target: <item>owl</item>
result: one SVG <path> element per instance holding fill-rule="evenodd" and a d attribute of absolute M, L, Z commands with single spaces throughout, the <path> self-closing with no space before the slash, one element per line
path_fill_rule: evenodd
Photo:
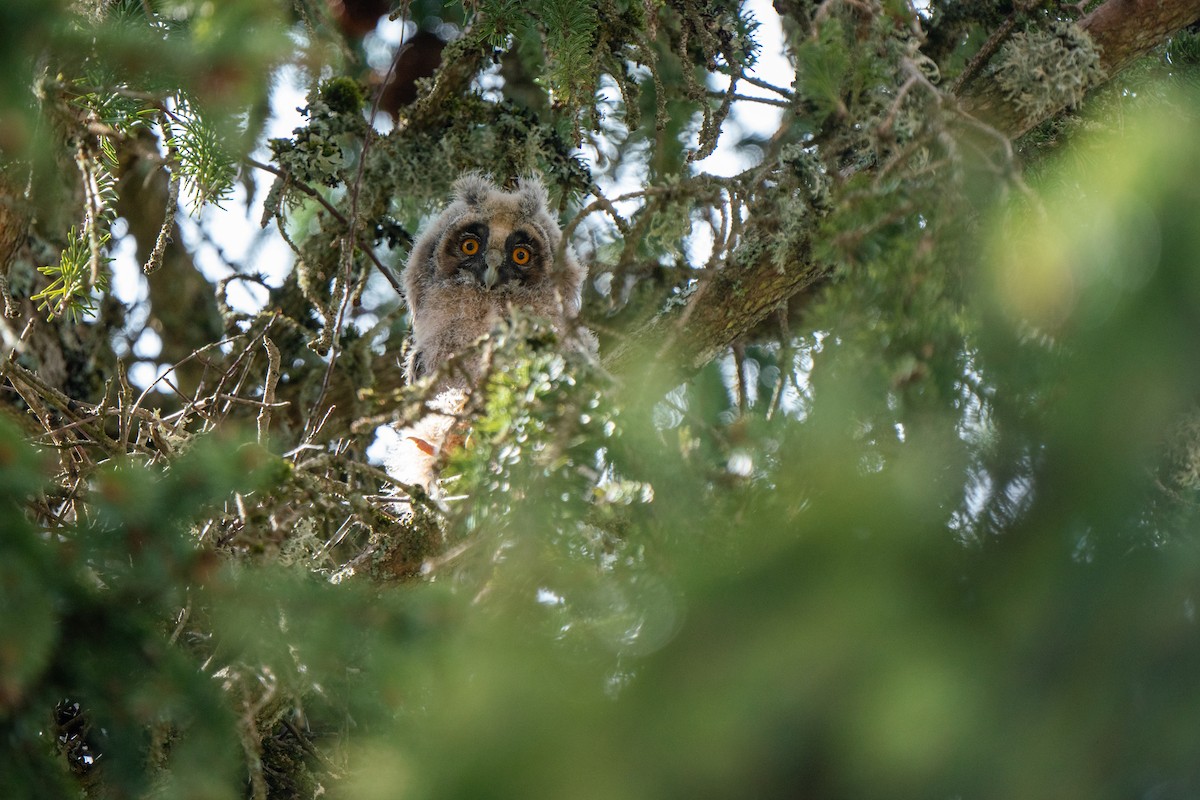
<path fill-rule="evenodd" d="M 547 208 L 547 193 L 541 181 L 533 176 L 519 180 L 515 191 L 504 191 L 479 174 L 469 173 L 455 182 L 453 202 L 427 226 L 416 241 L 402 277 L 412 321 L 413 340 L 405 370 L 409 383 L 434 374 L 443 363 L 488 333 L 515 308 L 551 322 L 565 347 L 595 352 L 592 334 L 574 325 L 586 272 L 568 247 L 558 253 L 563 234 Z M 437 499 L 436 474 L 442 451 L 456 439 L 471 383 L 460 376 L 443 376 L 423 418 L 397 430 L 398 439 L 384 460 L 391 477 L 407 486 L 418 486 Z M 478 364 L 466 364 L 467 373 L 478 371 Z"/>
<path fill-rule="evenodd" d="M 484 176 L 471 172 L 455 182 L 453 203 L 427 226 L 414 245 L 402 277 L 412 321 L 413 342 L 405 372 L 410 382 L 434 373 L 445 360 L 486 334 L 515 307 L 549 321 L 564 340 L 574 339 L 571 322 L 578 314 L 585 271 L 569 248 L 558 254 L 562 232 L 548 209 L 546 189 L 538 177 L 521 178 L 514 191 L 503 191 Z"/>

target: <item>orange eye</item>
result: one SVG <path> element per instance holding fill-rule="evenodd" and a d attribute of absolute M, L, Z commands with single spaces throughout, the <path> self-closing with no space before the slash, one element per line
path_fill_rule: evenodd
<path fill-rule="evenodd" d="M 478 239 L 473 237 L 467 237 L 461 242 L 460 249 L 465 255 L 472 256 L 478 253 L 480 245 Z"/>
<path fill-rule="evenodd" d="M 529 263 L 532 255 L 530 248 L 523 246 L 516 246 L 513 250 L 511 255 L 513 262 L 520 266 L 523 266 Z"/>

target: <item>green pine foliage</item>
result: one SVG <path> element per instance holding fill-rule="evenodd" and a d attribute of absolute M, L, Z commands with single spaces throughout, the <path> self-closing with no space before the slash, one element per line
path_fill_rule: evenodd
<path fill-rule="evenodd" d="M 73 228 L 69 234 L 69 243 L 62 253 L 59 264 L 39 267 L 38 271 L 51 280 L 46 287 L 31 296 L 30 300 L 37 303 L 38 310 L 46 313 L 48 320 L 61 315 L 69 315 L 73 322 L 78 322 L 81 316 L 93 313 L 97 307 L 93 289 L 102 292 L 107 290 L 107 271 L 111 258 L 101 253 L 108 244 L 110 237 L 107 232 L 99 234 L 93 239 Z M 93 266 L 98 266 L 101 271 L 93 271 Z"/>
<path fill-rule="evenodd" d="M 594 104 L 595 71 L 597 34 L 599 23 L 597 10 L 591 1 L 583 0 L 546 0 L 542 5 L 542 15 L 546 29 L 546 47 L 550 68 L 547 80 L 551 93 L 551 102 L 568 107 L 582 109 Z"/>
<path fill-rule="evenodd" d="M 175 154 L 175 166 L 184 181 L 194 213 L 209 205 L 220 206 L 232 193 L 237 167 L 217 128 L 195 109 L 187 99 L 179 98 L 174 107 L 164 112 L 170 121 L 165 127 L 171 133 L 166 139 L 167 148 Z"/>
<path fill-rule="evenodd" d="M 1115 76 L 1069 8 L 1027 3 L 784 2 L 565 0 L 398 3 L 404 37 L 361 4 L 271 0 L 15 3 L 0 6 L 0 344 L 0 798 L 353 798 L 1190 797 L 1199 792 L 1196 692 L 1200 433 L 1194 176 L 1200 166 L 1197 35 L 1185 28 Z M 416 234 L 465 171 L 543 178 L 569 241 L 590 268 L 581 321 L 599 340 L 598 354 L 517 311 L 445 369 L 483 364 L 430 491 L 394 482 L 370 447 L 381 429 L 419 421 L 438 383 L 401 380 L 408 323 L 394 283 Z M 261 202 L 262 239 L 241 254 L 226 238 L 239 185 Z M 300 125 L 267 142 L 273 89 L 306 91 Z M 753 73 L 779 14 L 787 72 Z M 1003 103 L 1039 127 L 1015 143 L 988 104 Z M 146 268 L 134 301 L 114 292 L 132 257 Z M 746 158 L 728 170 L 706 157 L 733 151 Z M 266 242 L 277 235 L 294 259 L 280 264 Z"/>

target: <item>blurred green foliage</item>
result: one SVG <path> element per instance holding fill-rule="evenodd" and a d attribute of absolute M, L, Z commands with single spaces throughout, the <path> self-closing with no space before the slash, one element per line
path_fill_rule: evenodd
<path fill-rule="evenodd" d="M 519 372 L 501 371 L 475 435 L 483 441 L 530 442 L 531 456 L 512 460 L 484 443 L 464 456 L 476 517 L 469 535 L 491 569 L 456 571 L 404 588 L 322 583 L 301 570 L 216 564 L 187 534 L 187 519 L 233 490 L 253 494 L 258 475 L 280 474 L 262 451 L 221 442 L 199 442 L 161 476 L 131 465 L 96 477 L 91 516 L 66 529 L 38 530 L 20 511 L 28 494 L 46 490 L 41 462 L 10 426 L 0 436 L 3 616 L 0 621 L 5 797 L 70 797 L 72 784 L 56 759 L 51 710 L 64 697 L 85 707 L 113 796 L 232 797 L 241 792 L 240 726 L 284 721 L 300 695 L 320 750 L 303 756 L 312 782 L 340 797 L 1081 797 L 1186 797 L 1200 787 L 1194 682 L 1200 663 L 1194 606 L 1200 567 L 1191 512 L 1164 522 L 1147 516 L 1161 446 L 1200 390 L 1195 322 L 1200 296 L 1190 180 L 1200 159 L 1196 129 L 1147 109 L 1141 124 L 1089 148 L 1115 157 L 995 216 L 991 242 L 968 294 L 977 366 L 996 393 L 1041 394 L 1041 408 L 1013 417 L 997 407 L 990 435 L 1030 441 L 1023 511 L 966 547 L 950 524 L 956 504 L 981 500 L 947 490 L 946 469 L 966 481 L 962 462 L 943 440 L 913 438 L 883 452 L 847 434 L 878 391 L 859 379 L 872 354 L 849 342 L 839 370 L 816 375 L 808 418 L 780 417 L 745 435 L 752 442 L 776 441 L 775 456 L 746 475 L 701 476 L 633 418 L 612 454 L 656 488 L 652 503 L 634 503 L 616 567 L 554 539 L 582 523 L 552 509 L 584 439 L 555 451 L 548 419 L 595 409 L 592 393 L 562 370 L 562 356 L 523 336 Z M 206 618 L 204 640 L 171 635 L 180 607 Z M 1013 360 L 1054 359 L 1052 379 L 1031 387 Z M 580 497 L 563 497 L 561 510 L 580 509 Z"/>
<path fill-rule="evenodd" d="M 418 81 L 420 100 L 394 109 L 392 134 L 371 133 L 354 47 L 330 45 L 335 6 L 260 1 L 37 4 L 17 0 L 0 9 L 0 92 L 0 150 L 27 173 L 41 230 L 27 229 L 19 261 L 54 249 L 35 238 L 57 229 L 68 243 L 39 298 L 91 310 L 107 269 L 119 148 L 169 170 L 199 211 L 227 196 L 262 132 L 270 73 L 284 63 L 312 73 L 305 125 L 269 144 L 276 181 L 265 204 L 300 259 L 261 314 L 225 314 L 230 338 L 193 353 L 220 375 L 210 396 L 184 399 L 191 417 L 135 396 L 121 374 L 86 408 L 51 385 L 28 348 L 0 366 L 10 404 L 0 428 L 0 798 L 726 798 L 730 797 L 1183 798 L 1200 794 L 1197 504 L 1200 500 L 1200 283 L 1195 178 L 1200 169 L 1200 99 L 1173 86 L 1194 81 L 1195 34 L 1182 34 L 1127 93 L 1115 88 L 1096 103 L 1122 111 L 1120 130 L 1083 137 L 1097 123 L 1081 117 L 1025 142 L 1043 157 L 1023 182 L 995 133 L 947 116 L 937 70 L 960 70 L 1008 8 L 937 4 L 929 26 L 965 48 L 922 56 L 907 4 L 785 4 L 797 80 L 773 91 L 784 120 L 756 166 L 727 179 L 688 166 L 715 143 L 729 105 L 709 77 L 734 78 L 756 59 L 756 23 L 741 5 L 715 0 L 649 4 L 544 0 L 536 18 L 507 0 L 450 9 L 419 3 L 416 17 L 470 26 L 440 52 L 465 74 Z M 377 391 L 377 330 L 341 330 L 337 302 L 358 309 L 371 271 L 357 235 L 399 250 L 464 169 L 543 173 L 566 209 L 623 169 L 645 184 L 636 210 L 595 231 L 595 270 L 611 279 L 594 320 L 610 329 L 700 296 L 699 276 L 769 264 L 774 275 L 805 269 L 827 284 L 795 327 L 774 338 L 752 332 L 669 391 L 671 332 L 643 343 L 644 383 L 569 351 L 534 321 L 515 315 L 483 342 L 489 374 L 467 410 L 472 430 L 446 464 L 444 497 L 400 500 L 366 460 L 362 440 L 424 390 Z M 1023 21 L 1056 33 L 1016 36 L 1002 55 L 1012 94 L 1039 75 L 1026 47 L 1075 63 L 1030 105 L 1080 101 L 1096 55 L 1038 13 Z M 730 251 L 699 262 L 680 243 L 709 218 Z M 498 99 L 470 87 L 489 62 L 510 81 Z M 597 130 L 591 164 L 570 144 Z M 763 287 L 741 283 L 722 301 L 733 303 Z M 258 442 L 229 434 L 257 423 Z"/>
<path fill-rule="evenodd" d="M 70 797 L 79 793 L 69 787 L 67 767 L 88 774 L 102 760 L 105 790 L 116 796 L 137 796 L 160 784 L 169 797 L 221 797 L 236 781 L 238 747 L 231 732 L 235 717 L 213 680 L 197 668 L 196 659 L 170 635 L 171 617 L 187 604 L 186 595 L 215 568 L 212 554 L 196 548 L 186 526 L 189 518 L 236 487 L 252 490 L 273 459 L 255 449 L 201 441 L 163 476 L 133 465 L 118 466 L 96 476 L 90 516 L 70 528 L 43 530 L 29 522 L 21 508 L 32 494 L 47 490 L 45 464 L 10 423 L 1 430 L 3 535 L 0 539 L 0 604 L 5 611 L 0 625 L 0 650 L 4 671 L 0 718 L 6 744 L 0 763 L 6 797 Z M 79 703 L 98 724 L 84 729 L 58 727 L 56 720 L 74 721 L 61 709 Z M 169 747 L 160 739 L 169 730 Z"/>

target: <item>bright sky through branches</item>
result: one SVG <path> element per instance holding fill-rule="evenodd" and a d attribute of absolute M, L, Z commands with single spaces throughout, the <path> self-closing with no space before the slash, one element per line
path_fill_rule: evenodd
<path fill-rule="evenodd" d="M 249 174 L 254 196 L 247 198 L 247 183 L 239 182 L 224 208 L 208 207 L 198 219 L 182 214 L 176 232 L 196 255 L 197 265 L 209 281 L 218 282 L 235 274 L 234 264 L 261 275 L 270 286 L 278 286 L 290 270 L 294 256 L 273 225 L 261 229 L 262 203 L 275 176 L 262 172 Z M 716 152 L 696 164 L 697 171 L 727 176 L 753 166 L 752 155 L 736 144 L 750 137 L 766 137 L 777 129 L 783 109 L 760 103 L 737 101 L 725 122 Z M 758 62 L 749 75 L 778 86 L 789 88 L 794 73 L 785 55 L 780 19 L 768 0 L 749 0 L 745 7 L 760 25 L 755 34 L 759 47 Z M 299 110 L 306 102 L 302 74 L 290 66 L 278 72 L 272 94 L 272 114 L 266 128 L 266 138 L 291 136 L 293 130 L 306 122 Z M 131 330 L 142 326 L 136 303 L 146 301 L 147 289 L 130 237 L 117 237 L 123 244 L 114 254 L 114 294 L 136 310 L 131 315 Z M 130 380 L 139 387 L 145 387 L 167 367 L 155 361 L 162 346 L 156 333 L 147 328 L 133 346 Z M 364 42 L 370 61 L 383 63 L 413 26 L 384 18 Z M 227 289 L 229 303 L 236 309 L 247 312 L 258 311 L 267 299 L 267 289 L 251 280 L 230 280 Z M 601 189 L 610 197 L 640 188 L 640 176 L 625 173 L 619 181 L 600 180 Z M 711 245 L 711 233 L 701 224 L 684 244 L 691 254 L 702 258 Z M 739 94 L 777 99 L 772 93 L 743 81 L 738 88 Z M 253 155 L 262 162 L 271 160 L 265 146 Z M 587 161 L 594 163 L 595 153 L 586 148 L 580 152 Z M 711 82 L 711 89 L 722 90 L 729 84 L 725 80 Z M 636 207 L 636 202 L 621 210 L 628 213 Z"/>

